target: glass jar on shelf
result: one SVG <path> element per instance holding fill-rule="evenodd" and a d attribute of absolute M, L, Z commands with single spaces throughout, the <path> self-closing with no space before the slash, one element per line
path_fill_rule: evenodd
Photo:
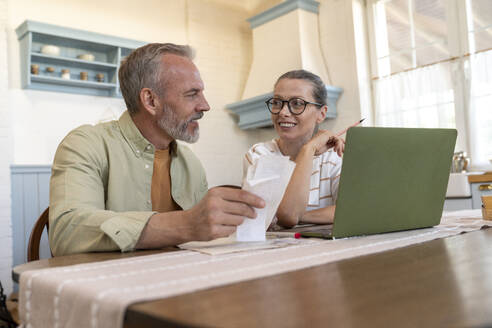
<path fill-rule="evenodd" d="M 61 72 L 61 78 L 64 79 L 68 79 L 66 80 L 70 79 L 70 70 L 68 69 L 62 69 Z"/>
<path fill-rule="evenodd" d="M 81 71 L 80 74 L 80 80 L 87 81 L 88 79 L 88 72 L 84 71 Z"/>
<path fill-rule="evenodd" d="M 48 76 L 53 77 L 55 72 L 55 68 L 51 66 L 47 66 L 45 69 L 47 77 Z"/>
<path fill-rule="evenodd" d="M 31 74 L 36 75 L 40 74 L 39 73 L 39 65 L 37 64 L 31 64 Z"/>

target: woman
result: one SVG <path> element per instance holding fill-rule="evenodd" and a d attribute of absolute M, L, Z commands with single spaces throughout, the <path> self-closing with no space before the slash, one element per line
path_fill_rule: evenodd
<path fill-rule="evenodd" d="M 277 212 L 277 224 L 286 227 L 291 227 L 300 223 L 308 223 L 325 224 L 333 222 L 341 165 L 341 158 L 344 148 L 343 140 L 334 136 L 330 131 L 318 130 L 318 126 L 326 117 L 327 107 L 326 103 L 327 93 L 324 84 L 318 76 L 305 70 L 295 70 L 283 74 L 275 83 L 273 98 L 269 99 L 266 103 L 271 113 L 272 122 L 278 135 L 278 139 L 254 145 L 245 156 L 245 171 L 260 156 L 267 154 L 275 154 L 281 156 L 288 156 L 297 163 Z"/>

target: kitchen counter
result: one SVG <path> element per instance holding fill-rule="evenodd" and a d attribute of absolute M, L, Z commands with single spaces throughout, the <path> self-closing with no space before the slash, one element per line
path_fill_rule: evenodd
<path fill-rule="evenodd" d="M 482 174 L 469 175 L 468 177 L 468 181 L 471 183 L 491 182 L 492 182 L 492 172 L 487 172 Z"/>
<path fill-rule="evenodd" d="M 492 196 L 492 172 L 464 172 L 462 173 L 451 173 L 448 185 L 444 207 L 445 210 L 476 209 L 480 209 L 482 204 L 481 197 L 484 196 Z"/>

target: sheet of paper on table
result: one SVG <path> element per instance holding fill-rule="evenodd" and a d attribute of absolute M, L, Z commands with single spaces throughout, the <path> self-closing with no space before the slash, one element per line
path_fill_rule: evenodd
<path fill-rule="evenodd" d="M 191 242 L 179 245 L 181 249 L 191 250 L 210 255 L 219 255 L 253 250 L 257 250 L 278 248 L 307 243 L 312 243 L 312 241 L 307 239 L 281 238 L 274 238 L 263 241 L 255 242 L 238 242 L 232 237 L 227 238 L 221 238 L 207 242 Z"/>

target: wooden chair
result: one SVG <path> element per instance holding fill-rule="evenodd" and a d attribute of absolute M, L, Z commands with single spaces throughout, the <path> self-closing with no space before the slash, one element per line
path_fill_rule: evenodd
<path fill-rule="evenodd" d="M 27 254 L 27 262 L 39 260 L 39 254 L 41 237 L 45 227 L 46 227 L 48 234 L 49 232 L 49 208 L 46 208 L 36 221 L 31 232 L 28 245 Z M 14 322 L 18 325 L 20 325 L 20 322 L 18 314 L 18 293 L 12 293 L 7 302 L 7 307 L 12 317 Z"/>
<path fill-rule="evenodd" d="M 32 261 L 39 260 L 39 254 L 41 237 L 45 227 L 49 234 L 49 206 L 40 216 L 35 223 L 31 232 L 28 245 L 27 256 L 27 260 L 28 262 Z"/>

